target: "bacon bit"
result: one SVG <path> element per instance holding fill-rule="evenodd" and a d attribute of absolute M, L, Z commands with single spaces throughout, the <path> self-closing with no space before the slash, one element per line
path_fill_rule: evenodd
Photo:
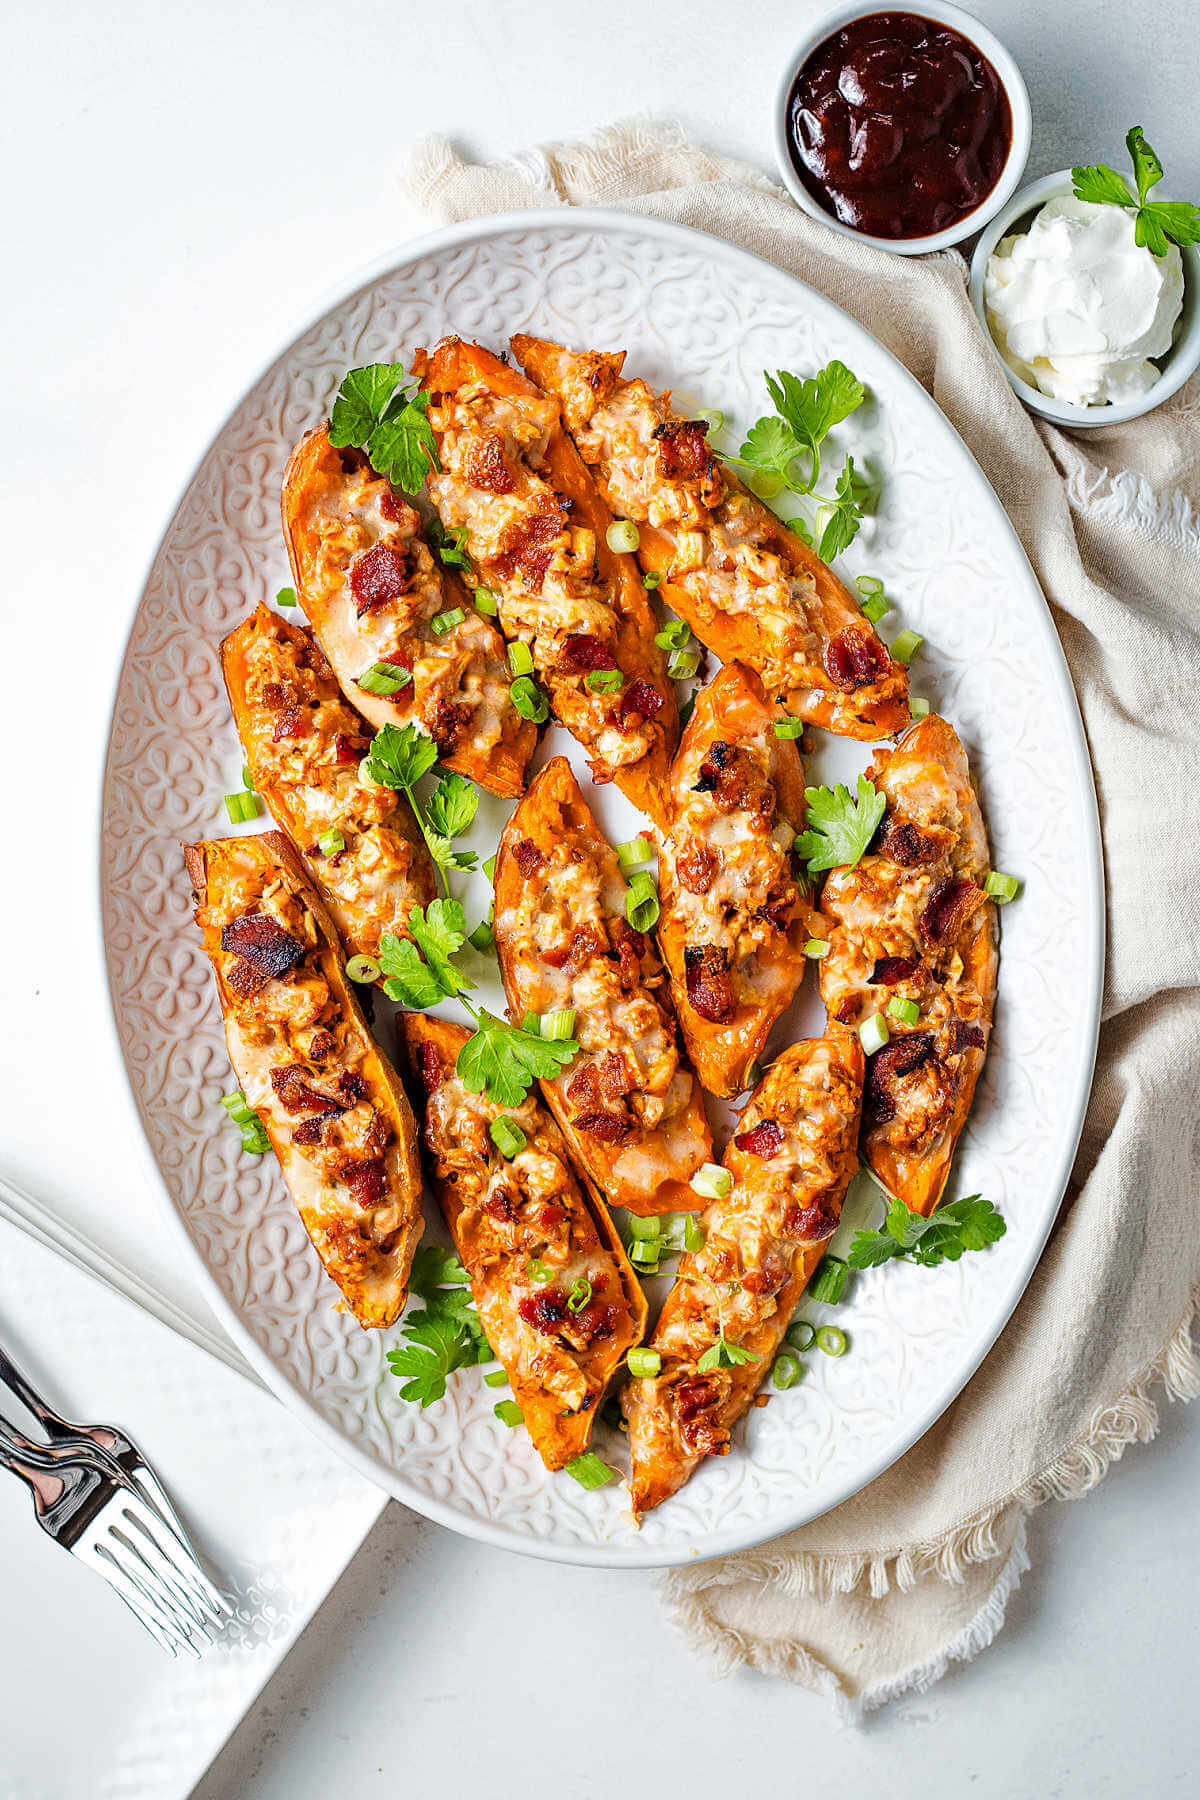
<path fill-rule="evenodd" d="M 567 1216 L 563 1208 L 552 1203 L 543 1206 L 539 1214 L 539 1223 L 543 1230 L 549 1232 L 558 1228 L 565 1220 Z"/>
<path fill-rule="evenodd" d="M 337 1114 L 322 1113 L 304 1120 L 295 1127 L 292 1140 L 298 1145 L 306 1146 L 322 1142 L 325 1126 L 329 1118 Z"/>
<path fill-rule="evenodd" d="M 274 742 L 305 735 L 309 721 L 308 716 L 300 708 L 292 707 L 278 714 L 272 736 Z"/>
<path fill-rule="evenodd" d="M 954 1053 L 961 1053 L 968 1049 L 984 1049 L 986 1042 L 984 1030 L 979 1024 L 955 1020 L 952 1049 Z"/>
<path fill-rule="evenodd" d="M 606 951 L 606 946 L 594 927 L 586 926 L 574 929 L 568 944 L 537 951 L 540 957 L 549 967 L 565 970 L 568 975 L 574 975 L 595 955 Z"/>
<path fill-rule="evenodd" d="M 561 1327 L 570 1317 L 566 1294 L 560 1286 L 550 1286 L 524 1296 L 518 1304 L 518 1315 L 534 1329 L 546 1335 L 556 1335 Z"/>
<path fill-rule="evenodd" d="M 619 725 L 624 729 L 652 719 L 660 712 L 664 704 L 663 697 L 651 683 L 640 679 L 621 692 L 616 707 Z"/>
<path fill-rule="evenodd" d="M 234 962 L 224 973 L 226 984 L 239 998 L 247 999 L 256 996 L 266 984 L 268 977 L 255 969 L 247 962 L 238 960 Z"/>
<path fill-rule="evenodd" d="M 471 710 L 469 706 L 439 698 L 435 703 L 431 716 L 427 721 L 428 727 L 438 749 L 439 755 L 443 758 L 452 751 L 464 732 L 470 728 Z"/>
<path fill-rule="evenodd" d="M 376 1204 L 383 1194 L 386 1182 L 386 1170 L 384 1161 L 381 1157 L 358 1163 L 346 1163 L 338 1172 L 341 1179 L 354 1195 L 359 1204 L 365 1208 Z"/>
<path fill-rule="evenodd" d="M 354 1106 L 363 1098 L 366 1092 L 366 1080 L 359 1071 L 343 1071 L 338 1078 L 337 1085 L 339 1093 L 347 1108 Z"/>
<path fill-rule="evenodd" d="M 783 1225 L 784 1233 L 793 1241 L 811 1243 L 830 1236 L 835 1228 L 836 1220 L 826 1212 L 821 1202 L 806 1207 L 792 1206 L 785 1215 Z"/>
<path fill-rule="evenodd" d="M 764 1119 L 752 1128 L 735 1136 L 733 1142 L 739 1150 L 764 1160 L 772 1159 L 784 1141 L 784 1132 L 774 1119 Z"/>
<path fill-rule="evenodd" d="M 699 769 L 699 778 L 692 791 L 712 794 L 714 802 L 723 812 L 741 808 L 767 818 L 774 809 L 775 797 L 773 787 L 763 784 L 752 760 L 744 750 L 719 740 L 712 743 Z"/>
<path fill-rule="evenodd" d="M 597 1060 L 588 1064 L 574 1075 L 566 1090 L 568 1100 L 578 1109 L 597 1108 L 601 1100 L 620 1100 L 632 1087 L 623 1057 L 615 1051 L 609 1051 Z"/>
<path fill-rule="evenodd" d="M 264 704 L 274 709 L 279 709 L 295 698 L 295 690 L 291 684 L 272 681 L 263 684 L 262 695 Z"/>
<path fill-rule="evenodd" d="M 390 544 L 378 542 L 356 560 L 351 570 L 349 584 L 356 601 L 356 613 L 359 618 L 393 601 L 408 592 L 412 582 L 412 575 L 403 556 Z"/>
<path fill-rule="evenodd" d="M 719 946 L 708 944 L 685 948 L 684 955 L 687 996 L 694 1010 L 702 1017 L 714 1023 L 725 1022 L 735 1010 L 735 1001 L 728 973 L 728 952 Z"/>
<path fill-rule="evenodd" d="M 901 867 L 908 868 L 927 864 L 938 861 L 952 836 L 946 828 L 938 828 L 936 834 L 925 833 L 911 821 L 900 821 L 890 814 L 885 819 L 876 838 L 874 849 Z"/>
<path fill-rule="evenodd" d="M 554 542 L 564 531 L 568 507 L 548 495 L 543 501 L 541 510 L 528 518 L 517 520 L 507 534 L 512 541 L 494 560 L 493 566 L 501 581 L 520 574 L 530 592 L 541 593 L 546 570 L 553 556 Z"/>
<path fill-rule="evenodd" d="M 958 936 L 969 919 L 985 902 L 984 892 L 967 878 L 947 878 L 934 889 L 918 921 L 921 936 L 926 944 L 933 947 L 946 943 Z"/>
<path fill-rule="evenodd" d="M 529 880 L 542 865 L 545 858 L 533 840 L 521 839 L 516 844 L 513 851 L 514 859 L 522 876 Z"/>
<path fill-rule="evenodd" d="M 617 1305 L 594 1299 L 571 1318 L 571 1335 L 579 1337 L 585 1346 L 589 1346 L 595 1341 L 612 1337 L 621 1315 Z"/>
<path fill-rule="evenodd" d="M 858 1014 L 860 1002 L 856 996 L 848 996 L 839 1002 L 835 1012 L 835 1016 L 838 1023 L 845 1024 L 853 1023 Z"/>
<path fill-rule="evenodd" d="M 686 481 L 702 478 L 709 470 L 712 458 L 706 439 L 709 428 L 708 422 L 699 420 L 665 422 L 655 427 L 653 435 L 658 442 L 660 468 L 665 479 Z"/>
<path fill-rule="evenodd" d="M 894 1091 L 895 1084 L 923 1066 L 933 1054 L 934 1042 L 931 1033 L 915 1032 L 892 1039 L 868 1059 L 864 1087 L 864 1110 L 868 1113 L 873 1124 L 885 1124 L 895 1116 L 897 1096 Z"/>
<path fill-rule="evenodd" d="M 221 949 L 240 958 L 266 979 L 279 977 L 295 966 L 303 957 L 303 946 L 272 918 L 264 914 L 246 913 L 231 921 L 222 928 Z"/>
<path fill-rule="evenodd" d="M 405 501 L 392 490 L 388 489 L 379 496 L 378 503 L 379 511 L 384 518 L 394 523 L 405 523 L 412 510 Z"/>
<path fill-rule="evenodd" d="M 883 957 L 875 962 L 870 978 L 871 985 L 881 985 L 890 986 L 911 979 L 920 966 L 918 959 L 905 957 Z"/>
<path fill-rule="evenodd" d="M 336 1046 L 334 1037 L 328 1032 L 321 1031 L 314 1034 L 309 1044 L 307 1054 L 310 1061 L 321 1062 L 333 1052 Z"/>
<path fill-rule="evenodd" d="M 720 1386 L 706 1375 L 682 1381 L 675 1390 L 676 1411 L 680 1424 L 680 1439 L 689 1450 L 698 1455 L 729 1453 L 730 1432 L 707 1415 L 720 1401 Z"/>
<path fill-rule="evenodd" d="M 577 1117 L 573 1120 L 576 1129 L 605 1143 L 617 1144 L 626 1141 L 633 1131 L 632 1123 L 627 1117 L 606 1111 L 597 1111 Z"/>
<path fill-rule="evenodd" d="M 471 485 L 484 491 L 499 495 L 510 494 L 515 488 L 515 479 L 504 457 L 501 437 L 493 432 L 477 438 L 470 443 L 464 463 L 464 471 Z"/>
<path fill-rule="evenodd" d="M 319 679 L 333 681 L 334 677 L 332 668 L 321 647 L 310 632 L 305 632 L 299 648 L 299 659 L 301 666 L 309 668 Z"/>
<path fill-rule="evenodd" d="M 623 921 L 619 927 L 617 946 L 620 973 L 623 983 L 630 987 L 637 985 L 641 978 L 641 964 L 646 951 L 645 935 Z"/>
<path fill-rule="evenodd" d="M 890 665 L 890 659 L 885 648 L 872 631 L 858 627 L 847 627 L 832 640 L 824 652 L 824 665 L 829 676 L 838 687 L 847 690 L 854 690 L 874 682 L 886 673 Z"/>
<path fill-rule="evenodd" d="M 427 1041 L 423 1041 L 418 1044 L 417 1057 L 418 1071 L 426 1095 L 432 1094 L 440 1084 L 443 1078 L 443 1069 L 439 1052 L 433 1044 Z"/>
<path fill-rule="evenodd" d="M 484 1206 L 484 1210 L 491 1218 L 500 1223 L 511 1223 L 515 1216 L 511 1200 L 507 1193 L 503 1191 L 498 1191 L 490 1196 Z"/>
<path fill-rule="evenodd" d="M 693 792 L 710 793 L 717 787 L 728 758 L 730 747 L 725 741 L 715 740 L 709 747 L 705 757 L 698 768 L 699 780 L 694 784 Z"/>
<path fill-rule="evenodd" d="M 708 892 L 722 862 L 718 852 L 700 843 L 693 842 L 684 846 L 676 859 L 676 872 L 681 883 L 691 894 L 701 896 Z"/>
<path fill-rule="evenodd" d="M 566 638 L 561 645 L 557 665 L 558 671 L 566 675 L 616 670 L 619 665 L 610 647 L 598 636 L 588 633 L 578 633 Z"/>
<path fill-rule="evenodd" d="M 759 1269 L 748 1270 L 743 1276 L 741 1285 L 745 1292 L 756 1298 L 761 1298 L 775 1293 L 783 1286 L 788 1271 L 773 1257 L 769 1257 Z"/>
<path fill-rule="evenodd" d="M 347 1107 L 331 1096 L 313 1088 L 308 1084 L 303 1066 L 296 1064 L 275 1067 L 270 1070 L 271 1085 L 284 1108 L 291 1113 L 319 1111 L 327 1114 L 340 1114 Z"/>
<path fill-rule="evenodd" d="M 791 908 L 781 903 L 776 903 L 772 905 L 764 905 L 755 909 L 755 916 L 761 918 L 771 925 L 776 931 L 783 933 L 787 931 L 790 921 L 789 914 Z"/>
<path fill-rule="evenodd" d="M 334 739 L 334 764 L 341 766 L 360 763 L 368 747 L 368 739 L 340 733 Z"/>

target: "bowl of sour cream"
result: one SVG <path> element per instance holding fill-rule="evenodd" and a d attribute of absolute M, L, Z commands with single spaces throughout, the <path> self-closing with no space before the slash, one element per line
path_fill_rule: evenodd
<path fill-rule="evenodd" d="M 1133 211 L 1119 206 L 1086 203 L 1075 198 L 1070 169 L 1024 187 L 1000 212 L 980 238 L 972 260 L 971 293 L 975 309 L 1017 395 L 1037 415 L 1078 428 L 1117 424 L 1144 414 L 1177 391 L 1200 364 L 1200 250 L 1169 245 L 1164 258 L 1135 243 Z"/>

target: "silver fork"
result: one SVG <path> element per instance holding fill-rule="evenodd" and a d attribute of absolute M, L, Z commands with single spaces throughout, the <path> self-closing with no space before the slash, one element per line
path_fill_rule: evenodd
<path fill-rule="evenodd" d="M 28 1393 L 54 1421 L 59 1440 L 49 1445 L 35 1444 L 0 1416 L 0 1464 L 18 1476 L 31 1490 L 38 1524 L 57 1542 L 104 1577 L 161 1646 L 175 1655 L 182 1650 L 198 1658 L 232 1610 L 202 1571 L 168 1502 L 168 1518 L 152 1505 L 111 1450 L 91 1437 L 91 1430 L 110 1436 L 109 1428 L 94 1427 L 67 1441 L 72 1428 L 52 1413 L 20 1376 L 22 1402 Z M 110 1434 L 128 1446 L 142 1475 L 149 1468 L 123 1433 Z"/>

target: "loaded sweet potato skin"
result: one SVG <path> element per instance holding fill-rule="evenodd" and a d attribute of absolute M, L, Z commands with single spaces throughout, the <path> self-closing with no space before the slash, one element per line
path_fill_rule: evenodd
<path fill-rule="evenodd" d="M 873 849 L 855 868 L 831 871 L 822 889 L 820 934 L 830 941 L 820 965 L 821 993 L 833 1027 L 853 1029 L 893 998 L 915 1002 L 921 1013 L 915 1026 L 903 1026 L 884 1012 L 891 1038 L 868 1062 L 863 1107 L 863 1155 L 883 1183 L 913 1210 L 928 1216 L 940 1199 L 986 1055 L 993 1015 L 997 969 L 997 911 L 982 889 L 990 863 L 986 832 L 962 745 L 947 721 L 933 713 L 909 727 L 891 750 L 878 750 L 869 775 L 888 803 Z"/>
<path fill-rule="evenodd" d="M 235 723 L 256 790 L 303 857 L 310 876 L 324 896 L 343 941 L 353 952 L 377 958 L 382 934 L 404 935 L 412 908 L 427 905 L 437 892 L 432 860 L 405 800 L 393 791 L 360 781 L 359 766 L 374 733 L 344 699 L 321 649 L 310 633 L 261 606 L 221 644 L 221 662 Z M 342 833 L 342 850 L 322 851 L 319 837 L 331 829 Z"/>
<path fill-rule="evenodd" d="M 743 485 L 707 446 L 707 422 L 687 419 L 672 410 L 669 393 L 657 394 L 642 381 L 622 378 L 624 353 L 573 352 L 546 340 L 517 334 L 511 348 L 523 368 L 561 403 L 567 428 L 612 511 L 639 524 L 641 568 L 661 577 L 660 596 L 723 661 L 740 660 L 757 673 L 769 695 L 796 716 L 851 738 L 872 739 L 898 732 L 908 720 L 906 668 L 896 663 L 834 572 Z"/>
<path fill-rule="evenodd" d="M 621 1399 L 629 1430 L 633 1508 L 641 1516 L 678 1490 L 704 1456 L 728 1454 L 732 1425 L 745 1413 L 768 1372 L 798 1302 L 836 1227 L 855 1166 L 864 1059 L 856 1037 L 842 1032 L 837 1037 L 799 1042 L 774 1063 L 746 1107 L 723 1161 L 735 1180 L 728 1199 L 711 1203 L 704 1215 L 705 1242 L 699 1251 L 684 1256 L 649 1343 L 662 1357 L 659 1375 L 627 1381 Z M 699 1371 L 698 1362 L 719 1338 L 751 1354 L 749 1362 Z"/>
<path fill-rule="evenodd" d="M 415 1121 L 399 1077 L 375 1044 L 346 978 L 334 921 L 308 883 L 299 857 L 281 833 L 269 833 L 186 845 L 185 862 L 196 899 L 196 917 L 216 978 L 230 1059 L 248 1102 L 262 1121 L 306 1230 L 327 1272 L 364 1329 L 390 1326 L 403 1310 L 410 1266 L 422 1229 L 420 1173 Z"/>
<path fill-rule="evenodd" d="M 611 550 L 606 536 L 612 517 L 563 427 L 557 401 L 483 347 L 450 337 L 413 361 L 426 389 L 442 470 L 429 476 L 428 492 L 446 527 L 467 530 L 466 547 L 481 583 L 495 593 L 505 633 L 529 646 L 537 676 L 548 692 L 556 717 L 587 750 L 596 781 L 615 780 L 622 792 L 657 822 L 663 818 L 667 769 L 679 736 L 677 704 L 635 558 Z"/>
<path fill-rule="evenodd" d="M 738 663 L 728 663 L 698 697 L 671 772 L 672 818 L 659 861 L 662 911 L 657 935 L 670 972 L 672 995 L 688 1054 L 704 1088 L 726 1098 L 740 1093 L 772 1027 L 792 999 L 804 973 L 812 896 L 793 862 L 792 846 L 805 816 L 804 774 L 796 742 L 774 735 L 774 714 L 754 674 Z"/>
<path fill-rule="evenodd" d="M 412 1012 L 399 1021 L 415 1091 L 426 1095 L 422 1135 L 431 1169 L 432 1186 L 458 1254 L 469 1274 L 473 1296 L 488 1340 L 503 1365 L 534 1446 L 548 1469 L 558 1470 L 586 1449 L 604 1392 L 631 1347 L 640 1342 L 645 1327 L 646 1301 L 605 1208 L 586 1197 L 573 1173 L 561 1132 L 535 1093 L 507 1112 L 469 1090 L 454 1071 L 458 1055 L 470 1035 L 462 1027 Z M 527 1141 L 511 1159 L 504 1157 L 489 1136 L 489 1126 L 503 1116 L 519 1129 Z"/>
<path fill-rule="evenodd" d="M 423 537 L 417 512 L 355 449 L 334 449 L 324 426 L 305 435 L 291 456 L 281 489 L 283 526 L 297 594 L 342 688 L 375 727 L 418 721 L 437 741 L 440 762 L 500 796 L 515 797 L 523 790 L 526 766 L 536 743 L 536 728 L 512 706 L 504 640 L 492 622 L 477 611 L 457 577 L 440 565 Z M 369 693 L 357 679 L 379 662 L 410 671 L 411 681 L 390 697 Z M 430 621 L 459 608 L 464 618 L 445 632 L 435 632 Z"/>
<path fill-rule="evenodd" d="M 505 828 L 496 859 L 494 936 L 511 1017 L 571 1007 L 581 1052 L 563 1074 L 541 1087 L 578 1165 L 608 1202 L 644 1215 L 695 1209 L 698 1199 L 687 1183 L 711 1154 L 711 1138 L 698 1082 L 680 1053 L 663 968 L 649 939 L 629 926 L 624 917 L 624 886 L 614 853 L 597 828 L 565 758 L 547 762 Z"/>

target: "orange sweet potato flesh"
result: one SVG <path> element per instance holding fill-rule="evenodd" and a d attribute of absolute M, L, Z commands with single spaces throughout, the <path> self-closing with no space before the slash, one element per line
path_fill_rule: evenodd
<path fill-rule="evenodd" d="M 687 1051 L 704 1088 L 726 1098 L 742 1092 L 774 1024 L 793 999 L 807 966 L 803 948 L 810 934 L 811 896 L 789 853 L 774 843 L 772 831 L 802 829 L 805 813 L 804 773 L 796 741 L 773 735 L 777 717 L 751 670 L 730 662 L 699 695 L 672 768 L 672 825 L 660 857 L 661 915 L 658 934 Z M 685 954 L 703 947 L 725 957 L 732 1010 L 714 1019 L 691 1002 Z M 696 791 L 715 782 L 715 798 Z M 746 931 L 757 933 L 748 945 Z"/>
<path fill-rule="evenodd" d="M 556 1471 L 587 1449 L 604 1390 L 646 1328 L 646 1300 L 605 1207 L 591 1198 L 575 1179 L 560 1131 L 534 1094 L 518 1114 L 538 1152 L 537 1197 L 548 1201 L 547 1162 L 557 1160 L 563 1177 L 554 1181 L 551 1231 L 575 1253 L 609 1258 L 617 1313 L 606 1320 L 608 1328 L 580 1361 L 594 1387 L 586 1407 L 571 1411 L 535 1377 L 543 1351 L 528 1352 L 529 1329 L 521 1324 L 511 1281 L 526 1289 L 524 1249 L 504 1254 L 480 1204 L 483 1194 L 491 1195 L 493 1170 L 504 1165 L 500 1153 L 483 1135 L 484 1122 L 511 1113 L 475 1096 L 459 1130 L 435 1121 L 433 1095 L 442 1082 L 454 1080 L 455 1061 L 470 1034 L 460 1026 L 420 1013 L 407 1013 L 397 1021 L 415 1092 L 428 1095 L 422 1135 L 433 1189 L 456 1250 L 467 1271 L 485 1333 L 505 1369 L 531 1439 L 547 1468 Z M 513 1169 L 505 1186 L 527 1202 L 532 1192 Z"/>
<path fill-rule="evenodd" d="M 565 758 L 554 758 L 538 774 L 504 830 L 496 860 L 494 936 L 511 1018 L 573 1007 L 581 1053 L 560 1077 L 541 1086 L 578 1168 L 608 1202 L 644 1215 L 694 1209 L 701 1203 L 688 1182 L 713 1151 L 699 1083 L 681 1054 L 661 964 L 650 940 L 628 928 L 623 915 L 624 885 L 614 852 L 600 833 Z"/>

